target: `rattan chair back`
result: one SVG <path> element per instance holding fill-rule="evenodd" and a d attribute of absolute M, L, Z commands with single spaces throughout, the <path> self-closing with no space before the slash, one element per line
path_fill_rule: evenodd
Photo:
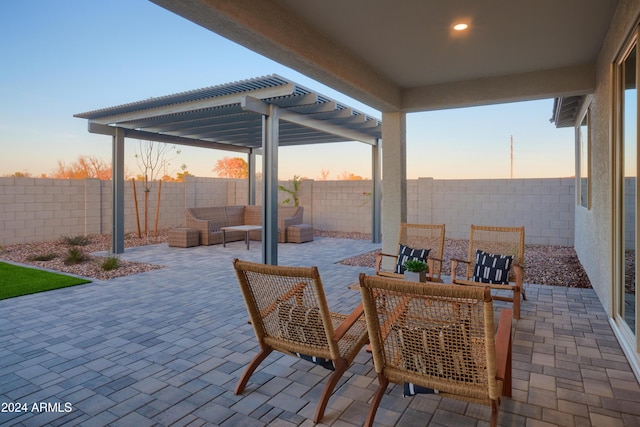
<path fill-rule="evenodd" d="M 291 267 L 249 263 L 238 260 L 235 265 L 239 283 L 253 325 L 259 342 L 264 343 L 278 350 L 311 355 L 331 359 L 339 357 L 339 349 L 331 339 L 334 329 L 324 293 L 320 276 L 316 267 Z"/>
<path fill-rule="evenodd" d="M 252 374 L 262 361 L 274 350 L 287 354 L 316 360 L 323 359 L 322 366 L 332 365 L 334 372 L 329 379 L 320 398 L 314 418 L 314 422 L 320 422 L 330 397 L 337 383 L 359 352 L 368 342 L 367 330 L 361 305 L 348 315 L 329 311 L 320 276 L 317 267 L 294 267 L 267 265 L 236 260 L 234 266 L 240 287 L 261 351 L 256 355 L 239 380 L 235 390 L 236 394 L 242 393 Z"/>
<path fill-rule="evenodd" d="M 431 283 L 417 283 L 376 276 L 360 276 L 360 285 L 375 367 L 381 385 L 380 398 L 374 397 L 368 422 L 372 423 L 379 400 L 389 382 L 401 384 L 409 383 L 437 390 L 443 397 L 451 397 L 465 401 L 497 406 L 503 393 L 504 377 L 498 379 L 494 319 L 494 308 L 489 287 L 456 286 Z M 506 317 L 509 323 L 509 354 L 510 348 L 511 311 L 507 309 Z M 508 390 L 510 396 L 510 365 Z"/>
<path fill-rule="evenodd" d="M 429 257 L 436 262 L 430 262 L 430 269 L 429 276 L 436 278 L 440 278 L 444 248 L 445 230 L 445 224 L 419 224 L 401 223 L 399 232 L 398 241 L 395 254 L 384 255 L 382 256 L 392 258 L 397 261 L 397 249 L 402 245 L 415 249 L 430 249 Z M 383 270 L 379 266 L 377 274 L 384 276 L 401 278 L 403 276 L 389 271 L 389 269 Z"/>
<path fill-rule="evenodd" d="M 476 252 L 478 249 L 488 253 L 513 256 L 513 262 L 518 265 L 524 266 L 524 227 L 505 227 L 485 226 L 471 225 L 468 255 L 468 260 L 466 276 L 467 279 L 472 278 L 475 266 Z M 514 268 L 510 272 L 509 281 L 515 281 Z"/>

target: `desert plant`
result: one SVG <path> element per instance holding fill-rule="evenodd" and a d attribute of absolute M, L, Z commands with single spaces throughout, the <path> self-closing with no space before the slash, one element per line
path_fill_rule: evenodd
<path fill-rule="evenodd" d="M 404 268 L 408 271 L 413 272 L 420 272 L 424 271 L 428 272 L 429 270 L 427 263 L 421 260 L 417 259 L 409 259 L 411 260 L 407 260 L 404 264 Z"/>
<path fill-rule="evenodd" d="M 53 259 L 57 258 L 58 255 L 55 253 L 47 253 L 43 254 L 39 254 L 31 255 L 26 259 L 29 261 L 49 261 Z"/>
<path fill-rule="evenodd" d="M 79 264 L 86 261 L 88 258 L 83 252 L 83 251 L 75 247 L 70 248 L 64 261 L 64 265 L 70 265 Z"/>
<path fill-rule="evenodd" d="M 299 206 L 298 192 L 299 192 L 302 181 L 301 177 L 297 175 L 294 175 L 291 188 L 281 185 L 278 186 L 278 190 L 291 194 L 291 197 L 286 199 L 281 202 L 282 205 L 287 205 L 293 203 L 294 206 Z"/>
<path fill-rule="evenodd" d="M 77 235 L 75 236 L 63 236 L 61 240 L 62 240 L 62 242 L 70 246 L 85 246 L 90 244 L 91 242 L 90 238 L 87 236 Z"/>
<path fill-rule="evenodd" d="M 101 267 L 103 270 L 108 271 L 114 270 L 119 268 L 120 266 L 120 261 L 118 257 L 112 255 L 110 256 L 109 256 L 102 262 Z"/>

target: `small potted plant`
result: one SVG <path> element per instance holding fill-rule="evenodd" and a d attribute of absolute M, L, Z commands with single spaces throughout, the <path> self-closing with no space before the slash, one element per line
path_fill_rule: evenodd
<path fill-rule="evenodd" d="M 427 273 L 430 271 L 426 262 L 418 259 L 410 259 L 404 263 L 405 272 L 404 273 L 404 280 L 407 281 L 422 282 L 426 282 Z"/>

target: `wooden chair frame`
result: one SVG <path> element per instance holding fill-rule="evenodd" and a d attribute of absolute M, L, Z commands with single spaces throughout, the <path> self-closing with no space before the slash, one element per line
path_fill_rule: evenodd
<path fill-rule="evenodd" d="M 287 267 L 252 263 L 236 259 L 233 264 L 251 321 L 261 350 L 249 364 L 239 380 L 235 389 L 235 395 L 243 392 L 251 376 L 265 358 L 274 350 L 291 355 L 304 355 L 331 360 L 335 369 L 326 384 L 317 406 L 313 422 L 319 422 L 323 417 L 326 407 L 336 385 L 363 346 L 369 342 L 362 304 L 348 315 L 329 311 L 320 276 L 317 267 Z"/>
<path fill-rule="evenodd" d="M 452 259 L 451 276 L 451 283 L 460 285 L 487 286 L 494 290 L 505 290 L 513 292 L 513 297 L 498 295 L 493 296 L 494 300 L 508 301 L 513 303 L 513 314 L 515 319 L 520 319 L 520 299 L 526 300 L 526 295 L 523 285 L 524 253 L 524 227 L 500 227 L 471 225 L 468 254 L 468 260 Z M 513 262 L 509 277 L 509 284 L 489 284 L 472 281 L 475 265 L 476 253 L 478 249 L 492 254 L 509 255 L 513 256 Z M 457 276 L 458 264 L 465 264 L 464 276 Z"/>
<path fill-rule="evenodd" d="M 491 426 L 496 426 L 501 396 L 511 397 L 512 392 L 512 314 L 510 309 L 503 309 L 500 314 L 497 335 L 494 328 L 494 310 L 490 288 L 477 286 L 465 287 L 434 283 L 420 283 L 401 281 L 396 279 L 360 274 L 360 287 L 379 386 L 373 397 L 365 426 L 372 426 L 379 405 L 390 382 L 400 384 L 409 383 L 438 390 L 439 396 L 488 405 L 492 407 Z"/>
<path fill-rule="evenodd" d="M 431 249 L 427 261 L 429 268 L 428 280 L 440 281 L 441 269 L 443 258 L 445 231 L 445 224 L 419 224 L 401 223 L 399 232 L 398 243 L 395 254 L 389 254 L 381 253 L 376 256 L 376 274 L 381 276 L 399 278 L 403 278 L 403 275 L 384 269 L 382 265 L 385 259 L 392 259 L 396 265 L 398 257 L 398 251 L 400 244 L 416 249 Z"/>

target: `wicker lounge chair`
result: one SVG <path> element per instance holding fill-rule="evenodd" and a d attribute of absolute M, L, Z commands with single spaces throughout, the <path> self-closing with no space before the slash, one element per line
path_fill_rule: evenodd
<path fill-rule="evenodd" d="M 390 382 L 413 387 L 424 387 L 443 396 L 492 406 L 491 425 L 496 426 L 501 395 L 511 397 L 511 333 L 512 316 L 510 308 L 501 311 L 497 335 L 494 328 L 494 311 L 490 288 L 477 286 L 467 287 L 429 283 L 408 282 L 395 279 L 361 274 L 360 287 L 371 344 L 374 363 L 380 385 L 373 397 L 365 426 L 372 426 L 379 405 Z"/>
<path fill-rule="evenodd" d="M 514 296 L 494 295 L 492 299 L 513 302 L 513 314 L 516 319 L 520 319 L 520 298 L 526 300 L 526 295 L 523 285 L 524 241 L 524 227 L 499 227 L 471 225 L 468 255 L 468 260 L 452 259 L 451 282 L 455 284 L 477 286 L 480 282 L 494 290 L 504 290 L 512 292 Z M 505 275 L 500 269 L 489 265 L 493 262 L 499 264 L 505 260 L 497 258 L 506 256 L 512 258 L 510 267 Z M 465 264 L 464 276 L 459 277 L 456 272 L 460 263 Z M 478 266 L 483 270 L 479 275 L 476 268 L 478 258 L 483 265 Z M 487 277 L 483 277 L 485 271 Z M 502 273 L 502 278 L 498 277 Z"/>
<path fill-rule="evenodd" d="M 394 254 L 388 254 L 382 253 L 377 255 L 376 260 L 376 274 L 382 276 L 389 277 L 402 278 L 404 274 L 397 272 L 397 266 L 400 252 L 405 248 L 410 248 L 419 251 L 427 249 L 429 250 L 427 261 L 429 268 L 429 280 L 439 281 L 440 277 L 444 246 L 445 228 L 445 224 L 415 224 L 401 223 L 400 228 L 398 242 L 398 251 Z M 393 260 L 393 269 L 389 266 Z M 383 266 L 383 263 L 388 263 L 387 267 Z"/>
<path fill-rule="evenodd" d="M 290 267 L 259 264 L 242 261 L 235 259 L 234 266 L 242 293 L 261 349 L 246 369 L 236 386 L 235 394 L 242 393 L 250 377 L 264 359 L 274 350 L 287 354 L 307 358 L 315 358 L 316 363 L 335 368 L 326 385 L 318 403 L 314 418 L 315 423 L 322 419 L 329 399 L 337 383 L 360 350 L 368 341 L 366 326 L 361 305 L 349 315 L 334 313 L 329 311 L 320 276 L 316 267 Z"/>

